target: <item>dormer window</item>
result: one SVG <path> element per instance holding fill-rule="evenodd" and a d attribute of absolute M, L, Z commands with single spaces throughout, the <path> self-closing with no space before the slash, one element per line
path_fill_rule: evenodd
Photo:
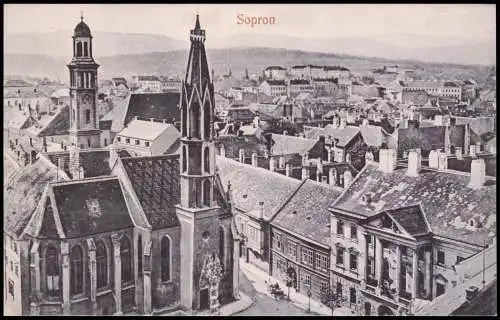
<path fill-rule="evenodd" d="M 470 227 L 475 227 L 475 223 L 473 219 L 470 219 L 469 222 Z"/>

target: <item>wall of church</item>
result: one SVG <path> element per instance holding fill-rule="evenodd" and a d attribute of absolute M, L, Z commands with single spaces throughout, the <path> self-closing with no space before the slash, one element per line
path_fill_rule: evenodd
<path fill-rule="evenodd" d="M 153 308 L 162 308 L 173 307 L 179 304 L 180 298 L 181 256 L 180 244 L 181 238 L 181 226 L 157 230 L 153 231 L 151 236 L 152 244 L 151 252 L 152 256 L 151 288 L 152 292 L 152 304 Z M 166 235 L 170 241 L 170 280 L 166 281 L 162 281 L 161 248 L 161 241 Z"/>

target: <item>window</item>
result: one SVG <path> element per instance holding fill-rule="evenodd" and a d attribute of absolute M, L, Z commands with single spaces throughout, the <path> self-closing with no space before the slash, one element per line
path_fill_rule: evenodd
<path fill-rule="evenodd" d="M 82 56 L 82 44 L 81 42 L 77 42 L 77 46 L 76 55 L 78 57 Z"/>
<path fill-rule="evenodd" d="M 328 259 L 326 255 L 318 254 L 314 257 L 316 258 L 315 264 L 316 262 L 316 268 L 318 269 L 327 270 L 328 268 Z"/>
<path fill-rule="evenodd" d="M 368 271 L 367 269 L 368 274 L 373 276 L 375 272 L 374 271 L 374 258 L 372 257 L 368 257 L 367 266 Z"/>
<path fill-rule="evenodd" d="M 206 206 L 210 206 L 210 202 L 211 186 L 210 180 L 205 180 L 203 183 L 203 204 Z"/>
<path fill-rule="evenodd" d="M 8 283 L 8 291 L 11 296 L 12 294 L 12 298 L 14 298 L 14 282 L 11 280 L 9 280 Z"/>
<path fill-rule="evenodd" d="M 366 240 L 369 246 L 373 246 L 373 240 L 371 235 L 367 235 L 369 236 L 366 236 Z"/>
<path fill-rule="evenodd" d="M 120 142 L 121 140 L 121 138 L 119 137 L 117 137 L 117 142 Z"/>
<path fill-rule="evenodd" d="M 304 285 L 310 287 L 311 285 L 311 275 L 309 274 L 305 274 L 304 277 Z"/>
<path fill-rule="evenodd" d="M 71 269 L 70 273 L 71 281 L 70 280 L 71 292 L 73 294 L 78 294 L 83 293 L 83 253 L 80 247 L 78 245 L 73 247 L 70 254 Z"/>
<path fill-rule="evenodd" d="M 338 220 L 337 223 L 337 234 L 339 237 L 343 237 L 344 231 L 344 223 L 342 221 Z"/>
<path fill-rule="evenodd" d="M 205 147 L 204 152 L 204 171 L 207 173 L 211 172 L 210 171 L 210 151 L 208 147 Z"/>
<path fill-rule="evenodd" d="M 295 260 L 297 259 L 297 244 L 292 242 L 289 242 L 288 245 L 288 253 L 289 257 L 290 257 Z"/>
<path fill-rule="evenodd" d="M 91 120 L 91 112 L 88 108 L 85 113 L 86 123 L 89 124 Z"/>
<path fill-rule="evenodd" d="M 436 297 L 437 297 L 445 293 L 445 285 L 440 283 L 437 283 L 436 292 Z"/>
<path fill-rule="evenodd" d="M 15 267 L 15 275 L 18 276 L 19 276 L 19 268 L 17 264 Z"/>
<path fill-rule="evenodd" d="M 336 286 L 336 290 L 337 298 L 343 297 L 342 296 L 342 286 L 341 282 L 337 282 Z"/>
<path fill-rule="evenodd" d="M 150 147 L 150 142 L 148 141 L 146 141 L 145 144 L 146 147 Z"/>
<path fill-rule="evenodd" d="M 351 271 L 357 272 L 357 258 L 358 258 L 356 253 L 352 252 L 350 254 L 350 267 Z"/>
<path fill-rule="evenodd" d="M 356 302 L 356 292 L 355 288 L 350 288 L 350 302 L 351 304 L 355 304 Z"/>
<path fill-rule="evenodd" d="M 126 138 L 126 143 L 130 144 L 128 143 L 130 143 L 130 139 L 128 138 Z"/>
<path fill-rule="evenodd" d="M 13 271 L 13 261 L 10 261 L 10 269 L 12 273 Z"/>
<path fill-rule="evenodd" d="M 356 225 L 351 225 L 351 229 L 350 227 L 351 233 L 351 238 L 353 241 L 357 241 L 357 229 Z"/>
<path fill-rule="evenodd" d="M 88 139 L 88 146 L 90 149 L 91 145 L 91 141 L 92 140 Z"/>
<path fill-rule="evenodd" d="M 136 145 L 140 145 L 140 140 L 136 139 L 135 142 Z"/>
<path fill-rule="evenodd" d="M 327 294 L 329 290 L 328 286 L 328 282 L 324 280 L 321 280 L 320 283 L 320 291 L 322 295 L 323 295 Z"/>
<path fill-rule="evenodd" d="M 47 283 L 48 295 L 53 297 L 59 295 L 59 266 L 57 249 L 53 247 L 48 247 L 46 253 L 46 267 Z"/>
<path fill-rule="evenodd" d="M 224 229 L 221 227 L 219 227 L 219 258 L 221 262 L 222 265 L 224 265 L 223 262 L 225 258 L 225 248 Z"/>
<path fill-rule="evenodd" d="M 121 268 L 121 278 L 122 282 L 132 281 L 132 263 L 131 248 L 130 241 L 124 236 L 123 236 L 120 242 L 120 246 Z"/>
<path fill-rule="evenodd" d="M 107 146 L 107 140 L 108 139 L 104 138 L 104 146 Z"/>
<path fill-rule="evenodd" d="M 183 146 L 182 153 L 182 171 L 185 172 L 187 171 L 187 151 L 186 146 Z"/>
<path fill-rule="evenodd" d="M 302 248 L 302 262 L 305 264 L 312 266 L 313 264 L 313 251 L 310 249 L 306 248 Z"/>
<path fill-rule="evenodd" d="M 344 265 L 344 248 L 340 247 L 337 247 L 336 250 L 337 251 L 336 258 L 336 264 L 339 265 Z"/>
<path fill-rule="evenodd" d="M 143 273 L 143 252 L 142 237 L 140 234 L 138 237 L 137 250 L 138 248 L 138 273 L 140 277 Z"/>
<path fill-rule="evenodd" d="M 444 251 L 438 251 L 437 256 L 437 264 L 440 265 L 445 265 L 445 255 Z"/>
<path fill-rule="evenodd" d="M 170 249 L 171 244 L 170 239 L 166 236 L 162 238 L 161 245 L 161 280 L 164 281 L 170 281 L 170 253 L 171 247 Z"/>
<path fill-rule="evenodd" d="M 283 246 L 281 241 L 281 237 L 280 235 L 276 235 L 275 238 L 276 244 L 276 248 L 280 251 L 282 252 L 283 250 Z"/>
<path fill-rule="evenodd" d="M 108 269 L 107 262 L 107 253 L 106 248 L 103 242 L 99 241 L 96 245 L 96 258 L 97 280 L 97 288 L 99 289 L 103 288 L 107 286 Z"/>
<path fill-rule="evenodd" d="M 18 252 L 17 251 L 17 245 L 14 241 L 13 244 L 14 251 L 17 255 Z"/>
<path fill-rule="evenodd" d="M 84 56 L 87 57 L 88 55 L 88 43 L 86 42 L 84 42 L 84 51 L 83 49 L 84 53 Z"/>
<path fill-rule="evenodd" d="M 466 259 L 460 256 L 457 256 L 456 259 L 456 264 L 457 264 L 465 260 Z"/>

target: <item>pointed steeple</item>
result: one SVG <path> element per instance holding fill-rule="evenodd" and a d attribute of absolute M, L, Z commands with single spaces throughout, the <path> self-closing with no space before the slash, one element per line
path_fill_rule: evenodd
<path fill-rule="evenodd" d="M 199 19 L 199 14 L 197 14 L 196 17 L 195 30 L 197 30 L 201 29 Z"/>
<path fill-rule="evenodd" d="M 190 34 L 191 46 L 188 63 L 186 75 L 185 82 L 190 85 L 199 86 L 199 89 L 204 89 L 207 83 L 210 83 L 210 74 L 208 66 L 204 44 L 205 40 L 205 30 L 201 29 L 199 19 L 199 15 L 197 15 L 196 18 L 195 28 L 191 30 Z"/>

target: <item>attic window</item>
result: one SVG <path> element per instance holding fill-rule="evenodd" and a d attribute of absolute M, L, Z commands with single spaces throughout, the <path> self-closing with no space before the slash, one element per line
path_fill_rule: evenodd
<path fill-rule="evenodd" d="M 307 220 L 311 220 L 311 216 L 307 216 L 306 219 Z"/>
<path fill-rule="evenodd" d="M 469 220 L 469 225 L 472 227 L 474 227 L 474 220 L 472 219 Z"/>
<path fill-rule="evenodd" d="M 246 199 L 248 195 L 246 194 L 245 193 L 242 197 L 245 199 Z"/>
<path fill-rule="evenodd" d="M 297 213 L 297 211 L 295 209 L 293 212 L 292 210 L 292 214 L 296 215 Z"/>

